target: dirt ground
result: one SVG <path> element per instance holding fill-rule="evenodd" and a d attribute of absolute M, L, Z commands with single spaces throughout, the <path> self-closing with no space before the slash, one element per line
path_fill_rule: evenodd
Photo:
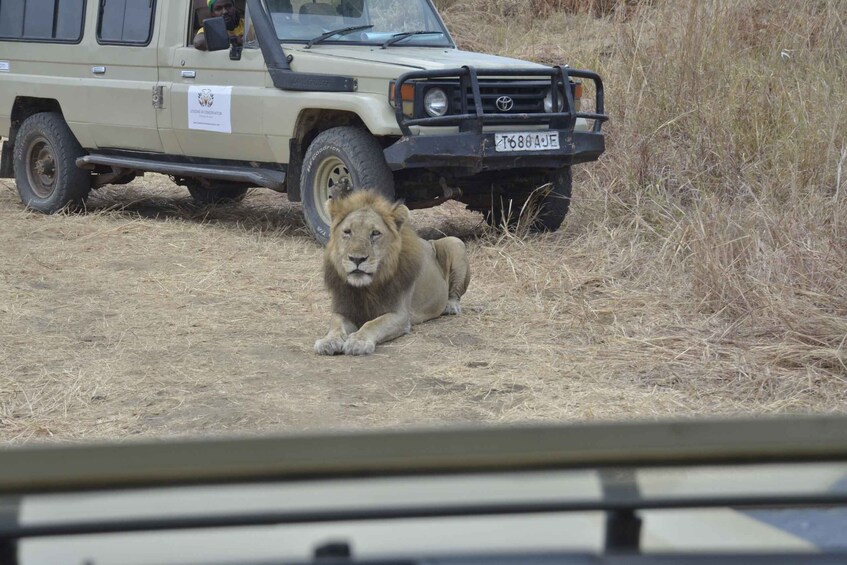
<path fill-rule="evenodd" d="M 626 258 L 601 256 L 585 240 L 578 206 L 562 233 L 525 239 L 491 236 L 479 216 L 454 205 L 414 213 L 413 220 L 424 236 L 458 235 L 469 245 L 473 277 L 461 317 L 444 317 L 415 327 L 411 334 L 379 347 L 369 358 L 321 357 L 312 352 L 314 340 L 325 332 L 330 307 L 320 271 L 321 248 L 308 236 L 299 208 L 282 195 L 254 188 L 240 205 L 212 209 L 194 207 L 186 191 L 159 175 L 149 175 L 123 187 L 110 187 L 91 194 L 87 213 L 46 216 L 24 211 L 11 179 L 0 183 L 0 441 L 81 440 L 431 425 L 460 422 L 617 419 L 721 413 L 831 410 L 844 405 L 844 386 L 821 390 L 818 381 L 764 371 L 753 350 L 712 338 L 725 330 L 713 317 L 686 321 L 662 290 L 626 273 Z M 745 371 L 758 373 L 757 380 L 739 388 L 737 376 Z M 723 379 L 733 379 L 733 390 L 725 390 Z"/>

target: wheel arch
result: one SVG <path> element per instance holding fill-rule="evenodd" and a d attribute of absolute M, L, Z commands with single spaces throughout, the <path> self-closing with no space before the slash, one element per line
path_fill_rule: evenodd
<path fill-rule="evenodd" d="M 12 156 L 14 152 L 14 147 L 17 133 L 24 120 L 35 114 L 45 112 L 54 112 L 62 114 L 61 106 L 56 99 L 21 96 L 17 96 L 14 101 L 11 114 L 11 124 L 7 140 L 4 145 L 3 149 L 2 170 L 0 170 L 0 178 L 14 178 L 14 166 Z"/>
<path fill-rule="evenodd" d="M 350 126 L 357 127 L 370 131 L 365 122 L 359 115 L 351 111 L 308 108 L 300 111 L 295 126 L 290 144 L 290 157 L 287 175 L 286 190 L 290 201 L 298 202 L 302 199 L 300 187 L 303 159 L 310 144 L 322 132 L 335 127 Z"/>
<path fill-rule="evenodd" d="M 33 96 L 17 96 L 12 106 L 11 125 L 9 129 L 9 135 L 3 148 L 2 170 L 0 170 L 0 178 L 11 178 L 15 176 L 15 170 L 12 156 L 15 150 L 15 140 L 22 123 L 30 116 L 43 112 L 53 112 L 62 113 L 62 108 L 56 98 L 37 98 Z"/>
<path fill-rule="evenodd" d="M 45 112 L 54 112 L 62 114 L 62 110 L 58 100 L 49 98 L 41 98 L 22 96 L 17 96 L 14 102 L 11 115 L 11 120 L 10 139 L 14 140 L 14 135 L 17 131 L 24 120 L 34 114 Z"/>

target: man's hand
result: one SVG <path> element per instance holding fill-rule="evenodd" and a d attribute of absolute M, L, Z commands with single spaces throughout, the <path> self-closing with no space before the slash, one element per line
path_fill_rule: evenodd
<path fill-rule="evenodd" d="M 204 33 L 197 33 L 194 38 L 193 45 L 196 49 L 206 51 L 207 49 L 207 44 L 206 39 Z"/>

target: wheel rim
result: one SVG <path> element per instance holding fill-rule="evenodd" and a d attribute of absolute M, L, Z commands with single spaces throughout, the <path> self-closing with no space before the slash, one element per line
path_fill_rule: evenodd
<path fill-rule="evenodd" d="M 55 189 L 57 170 L 53 149 L 49 142 L 43 137 L 39 137 L 31 141 L 27 151 L 27 174 L 30 186 L 35 194 L 40 198 L 49 198 L 53 193 Z"/>
<path fill-rule="evenodd" d="M 330 219 L 325 209 L 325 203 L 329 197 L 332 189 L 336 187 L 345 185 L 352 186 L 352 177 L 345 163 L 338 157 L 332 156 L 323 160 L 317 168 L 312 192 L 314 207 L 320 217 L 326 224 L 330 224 Z"/>

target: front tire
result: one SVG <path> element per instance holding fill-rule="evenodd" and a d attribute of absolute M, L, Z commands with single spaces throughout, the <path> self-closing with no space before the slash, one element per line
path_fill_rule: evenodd
<path fill-rule="evenodd" d="M 54 213 L 66 208 L 74 208 L 82 205 L 92 186 L 90 173 L 76 166 L 76 159 L 86 154 L 59 112 L 36 113 L 25 119 L 17 133 L 14 156 L 16 183 L 21 200 L 27 208 L 48 214 Z"/>
<path fill-rule="evenodd" d="M 377 140 L 367 131 L 361 128 L 344 126 L 329 129 L 321 133 L 314 139 L 305 153 L 301 179 L 301 196 L 306 223 L 317 241 L 325 246 L 330 236 L 330 219 L 325 207 L 331 191 L 336 186 L 347 184 L 352 190 L 369 189 L 377 191 L 393 202 L 395 196 L 393 174 L 385 161 L 382 149 Z"/>

